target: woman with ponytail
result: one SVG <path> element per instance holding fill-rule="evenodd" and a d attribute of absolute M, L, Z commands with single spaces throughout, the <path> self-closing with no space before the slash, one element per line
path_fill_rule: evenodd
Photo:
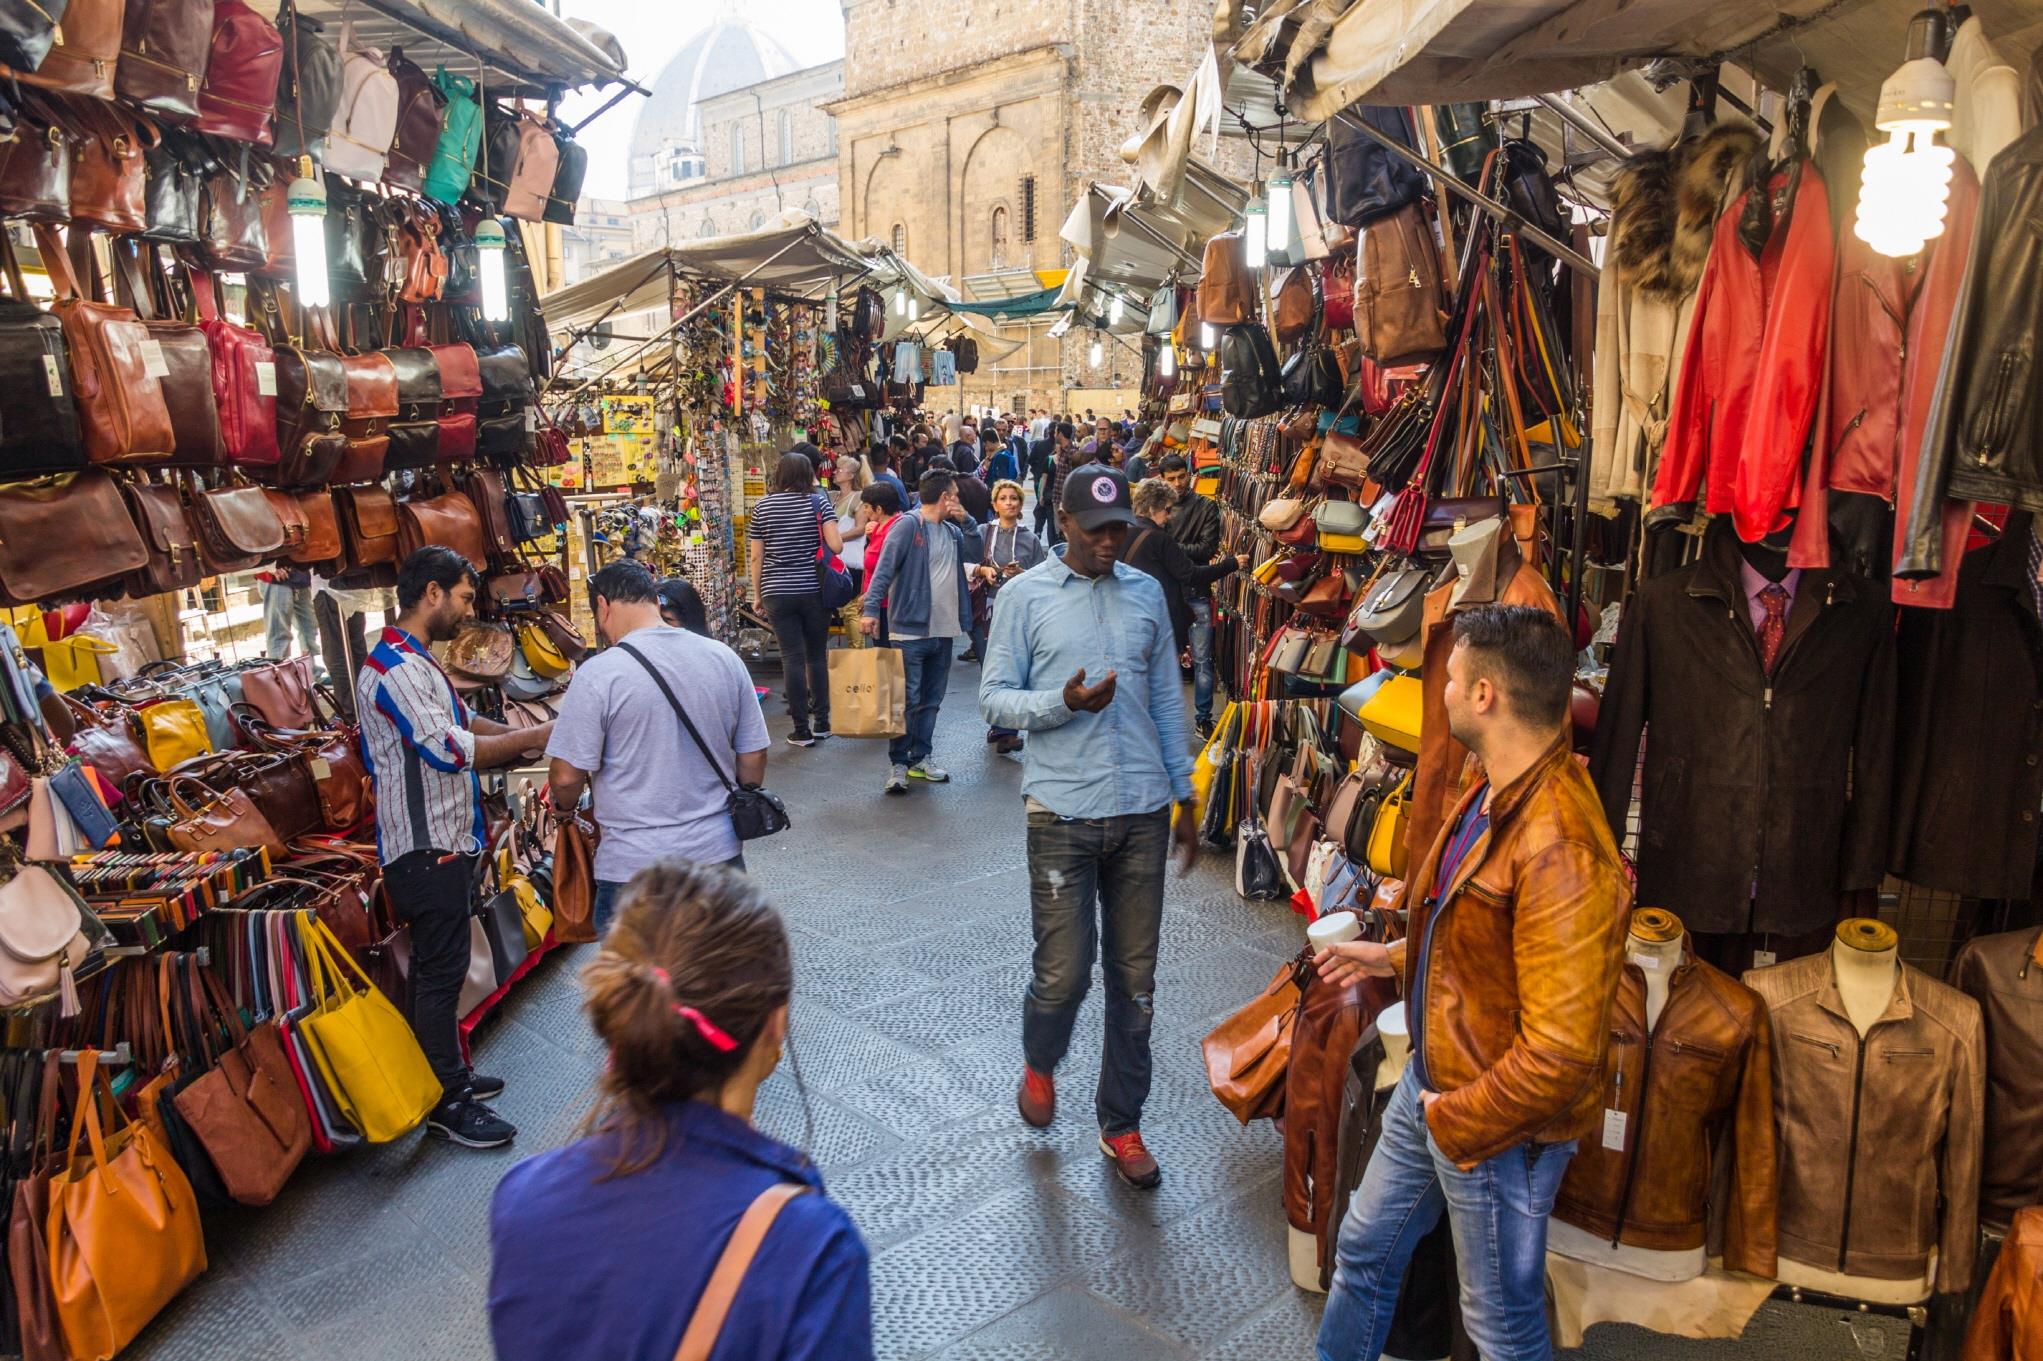
<path fill-rule="evenodd" d="M 872 1357 L 867 1249 L 847 1214 L 822 1194 L 821 1178 L 807 1156 L 758 1131 L 751 1122 L 759 1090 L 787 1046 L 793 969 L 785 927 L 749 878 L 720 868 L 669 860 L 642 871 L 625 887 L 616 919 L 583 977 L 589 1016 L 608 1053 L 596 1107 L 577 1142 L 520 1163 L 499 1184 L 492 1205 L 491 1327 L 498 1361 L 855 1361 Z M 720 1262 L 735 1288 L 711 1288 Z"/>

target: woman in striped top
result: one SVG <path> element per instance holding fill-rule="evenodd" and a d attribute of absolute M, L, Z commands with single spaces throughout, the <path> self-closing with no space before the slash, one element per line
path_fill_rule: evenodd
<path fill-rule="evenodd" d="M 829 498 L 815 488 L 814 466 L 803 453 L 785 453 L 776 466 L 772 491 L 749 508 L 747 532 L 754 599 L 774 629 L 781 654 L 788 708 L 794 726 L 786 741 L 804 748 L 830 735 L 826 650 L 829 622 L 820 587 L 818 564 L 824 553 L 839 554 L 844 546 Z"/>

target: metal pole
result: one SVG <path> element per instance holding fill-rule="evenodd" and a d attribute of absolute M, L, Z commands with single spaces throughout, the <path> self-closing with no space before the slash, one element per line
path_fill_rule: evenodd
<path fill-rule="evenodd" d="M 1630 158 L 1633 153 L 1598 123 L 1556 95 L 1542 94 L 1533 97 L 1609 154 L 1622 160 Z"/>
<path fill-rule="evenodd" d="M 1439 186 L 1473 204 L 1476 208 L 1497 220 L 1511 225 L 1518 235 L 1580 272 L 1594 278 L 1601 274 L 1594 262 L 1534 226 L 1513 209 L 1469 187 L 1448 171 L 1377 130 L 1340 112 L 1333 116 L 1350 129 L 1363 135 L 1434 179 Z"/>

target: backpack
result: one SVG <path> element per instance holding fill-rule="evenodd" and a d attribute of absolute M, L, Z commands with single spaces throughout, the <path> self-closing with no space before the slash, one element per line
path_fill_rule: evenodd
<path fill-rule="evenodd" d="M 327 136 L 341 97 L 341 67 L 339 54 L 318 21 L 298 14 L 294 5 L 287 5 L 280 19 L 279 33 L 285 48 L 275 101 L 276 155 L 290 160 L 305 154 L 323 163 Z"/>
<path fill-rule="evenodd" d="M 198 119 L 191 125 L 195 131 L 265 146 L 272 144 L 276 93 L 284 58 L 282 38 L 275 26 L 241 0 L 216 0 L 204 83 L 198 93 Z"/>
<path fill-rule="evenodd" d="M 959 336 L 947 343 L 946 348 L 953 354 L 956 371 L 960 374 L 970 374 L 976 372 L 978 365 L 978 347 L 975 339 L 967 336 Z"/>
<path fill-rule="evenodd" d="M 1422 173 L 1361 132 L 1347 125 L 1345 118 L 1355 118 L 1410 149 L 1415 141 L 1406 111 L 1400 106 L 1354 105 L 1342 116 L 1327 123 L 1327 142 L 1322 178 L 1326 216 L 1330 221 L 1357 228 L 1417 201 L 1425 191 Z"/>
<path fill-rule="evenodd" d="M 198 116 L 198 73 L 206 69 L 212 40 L 213 18 L 204 7 L 191 5 L 184 0 L 127 0 L 123 23 L 122 49 L 114 73 L 116 93 L 123 99 L 164 122 L 185 123 Z"/>
<path fill-rule="evenodd" d="M 1230 325 L 1221 335 L 1219 349 L 1222 371 L 1221 393 L 1223 410 L 1228 416 L 1251 418 L 1272 414 L 1282 402 L 1282 380 L 1274 349 L 1266 329 L 1259 324 Z"/>
<path fill-rule="evenodd" d="M 1228 232 L 1213 237 L 1206 243 L 1197 295 L 1197 313 L 1200 323 L 1229 326 L 1253 322 L 1256 317 L 1256 291 L 1246 256 L 1245 237 L 1239 232 Z"/>
<path fill-rule="evenodd" d="M 447 206 L 457 204 L 469 185 L 481 140 L 482 112 L 476 99 L 474 82 L 465 76 L 447 72 L 443 66 L 436 72 L 435 83 L 444 102 L 443 125 L 422 185 L 425 195 Z"/>
<path fill-rule="evenodd" d="M 328 170 L 366 182 L 380 182 L 397 126 L 399 97 L 398 83 L 380 53 L 372 48 L 357 48 L 352 41 L 352 24 L 343 24 L 341 33 L 342 81 L 340 101 L 327 139 L 325 165 Z"/>
<path fill-rule="evenodd" d="M 518 151 L 504 197 L 503 214 L 514 219 L 532 222 L 543 221 L 548 199 L 558 172 L 559 148 L 548 120 L 529 113 L 522 113 L 517 117 Z"/>
<path fill-rule="evenodd" d="M 400 47 L 392 47 L 386 63 L 397 84 L 397 115 L 392 142 L 388 151 L 382 181 L 392 187 L 416 192 L 422 189 L 427 166 L 435 156 L 442 129 L 443 94 L 422 68 L 404 56 Z"/>
<path fill-rule="evenodd" d="M 556 133 L 558 149 L 558 168 L 545 206 L 544 221 L 566 226 L 574 225 L 576 207 L 586 178 L 587 152 L 564 131 Z"/>

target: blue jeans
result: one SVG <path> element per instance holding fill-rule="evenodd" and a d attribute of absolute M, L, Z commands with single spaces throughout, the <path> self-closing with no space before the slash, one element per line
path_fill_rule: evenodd
<path fill-rule="evenodd" d="M 1095 1112 L 1103 1132 L 1114 1136 L 1137 1129 L 1152 1078 L 1150 1039 L 1171 812 L 1166 808 L 1150 813 L 1098 819 L 1070 819 L 1031 810 L 1026 819 L 1035 969 L 1023 1001 L 1023 1046 L 1026 1063 L 1038 1073 L 1051 1074 L 1067 1053 L 1077 1013 L 1090 985 L 1095 951 L 1103 954 L 1106 991 L 1105 1038 Z"/>
<path fill-rule="evenodd" d="M 596 880 L 592 908 L 593 925 L 599 937 L 607 933 L 608 925 L 614 914 L 617 900 L 627 885 L 623 882 Z M 747 867 L 742 853 L 728 861 L 720 863 L 724 866 L 744 873 Z"/>
<path fill-rule="evenodd" d="M 905 735 L 890 740 L 888 751 L 890 765 L 911 766 L 923 761 L 931 754 L 937 715 L 947 689 L 952 657 L 953 639 L 896 640 L 895 645 L 902 654 L 906 689 Z"/>
<path fill-rule="evenodd" d="M 1188 634 L 1194 672 L 1194 709 L 1197 723 L 1210 726 L 1213 718 L 1212 709 L 1215 690 L 1215 674 L 1213 654 L 1212 600 L 1208 597 L 1191 601 L 1192 623 Z"/>
<path fill-rule="evenodd" d="M 260 588 L 264 609 L 267 657 L 273 660 L 285 660 L 291 655 L 291 637 L 294 625 L 303 652 L 316 658 L 321 654 L 314 613 L 312 589 L 294 588 L 274 583 L 261 583 Z"/>
<path fill-rule="evenodd" d="M 1451 1225 L 1459 1267 L 1461 1300 L 1467 1334 L 1485 1361 L 1550 1361 L 1553 1353 L 1545 1315 L 1544 1280 L 1548 1217 L 1576 1142 L 1517 1145 L 1464 1172 L 1438 1150 L 1424 1121 L 1415 1064 L 1407 1069 L 1384 1114 L 1382 1133 L 1339 1232 L 1333 1279 L 1317 1342 L 1318 1361 L 1377 1361 L 1392 1322 L 1403 1277 L 1415 1247 L 1445 1212 Z"/>

